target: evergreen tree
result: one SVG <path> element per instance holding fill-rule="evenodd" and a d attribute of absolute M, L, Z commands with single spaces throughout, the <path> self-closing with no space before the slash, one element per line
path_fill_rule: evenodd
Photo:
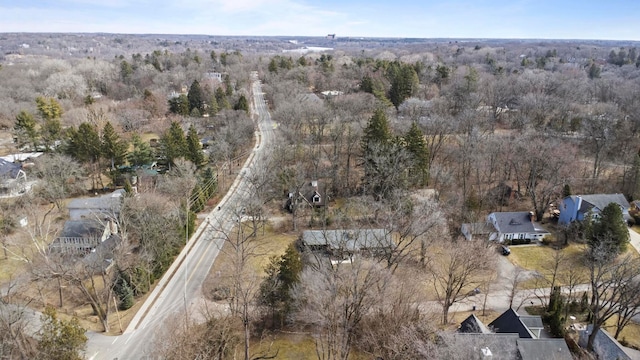
<path fill-rule="evenodd" d="M 570 185 L 569 184 L 565 184 L 563 187 L 563 191 L 562 194 L 563 198 L 570 196 L 572 194 Z"/>
<path fill-rule="evenodd" d="M 589 68 L 588 75 L 590 79 L 595 79 L 600 77 L 600 72 L 601 72 L 600 68 L 593 60 Z"/>
<path fill-rule="evenodd" d="M 629 242 L 629 234 L 628 229 L 622 214 L 622 211 L 619 205 L 615 203 L 610 203 L 601 211 L 598 218 L 592 220 L 589 214 L 585 216 L 587 221 L 586 228 L 586 234 L 589 245 L 593 248 L 599 247 L 601 245 L 610 246 L 611 254 L 616 255 L 625 251 Z"/>
<path fill-rule="evenodd" d="M 231 106 L 227 98 L 227 96 L 224 90 L 222 87 L 218 87 L 215 91 L 215 98 L 217 103 L 220 110 L 225 109 L 231 109 Z"/>
<path fill-rule="evenodd" d="M 35 151 L 37 145 L 37 140 L 38 136 L 37 125 L 36 121 L 31 113 L 23 110 L 16 117 L 14 128 L 15 134 L 18 141 L 18 146 L 21 147 L 29 143 Z"/>
<path fill-rule="evenodd" d="M 391 88 L 389 92 L 389 99 L 398 110 L 400 104 L 414 93 L 419 84 L 418 76 L 413 66 L 396 62 L 389 68 L 388 73 L 391 84 Z"/>
<path fill-rule="evenodd" d="M 53 148 L 57 141 L 61 139 L 62 135 L 62 127 L 60 122 L 58 118 L 54 119 L 46 119 L 40 130 L 40 137 L 44 146 L 45 146 L 45 151 L 49 151 Z"/>
<path fill-rule="evenodd" d="M 81 162 L 87 162 L 94 163 L 100 158 L 101 152 L 101 141 L 95 126 L 85 122 L 79 125 L 77 130 L 74 128 L 70 128 L 67 133 L 67 139 L 68 137 L 66 153 Z"/>
<path fill-rule="evenodd" d="M 191 125 L 188 130 L 186 141 L 187 148 L 186 152 L 185 157 L 198 167 L 202 166 L 205 162 L 204 155 L 202 151 L 200 141 L 197 134 L 195 127 Z"/>
<path fill-rule="evenodd" d="M 143 141 L 138 134 L 133 134 L 132 140 L 133 150 L 127 155 L 127 159 L 131 166 L 140 166 L 151 163 L 154 158 L 153 151 L 149 144 Z"/>
<path fill-rule="evenodd" d="M 112 171 L 118 166 L 123 164 L 127 153 L 128 144 L 122 140 L 115 130 L 110 122 L 108 122 L 104 125 L 102 137 L 102 157 L 109 160 Z"/>
<path fill-rule="evenodd" d="M 62 115 L 63 111 L 61 106 L 54 98 L 50 98 L 36 97 L 36 105 L 42 119 L 46 121 L 49 120 L 59 119 Z"/>
<path fill-rule="evenodd" d="M 210 116 L 212 116 L 216 114 L 219 110 L 219 106 L 217 101 L 216 98 L 215 94 L 212 94 L 209 98 L 208 107 L 207 111 Z"/>
<path fill-rule="evenodd" d="M 207 167 L 202 173 L 201 182 L 203 191 L 208 199 L 214 194 L 217 189 L 217 178 L 213 171 L 211 167 Z"/>
<path fill-rule="evenodd" d="M 190 112 L 190 105 L 189 100 L 187 96 L 182 94 L 177 97 L 173 98 L 168 101 L 169 105 L 169 110 L 173 113 L 184 116 L 189 116 Z"/>
<path fill-rule="evenodd" d="M 363 151 L 366 152 L 370 144 L 375 143 L 385 144 L 391 142 L 392 136 L 387 117 L 383 109 L 379 108 L 375 110 L 373 115 L 370 119 L 366 128 L 365 128 L 361 144 Z"/>
<path fill-rule="evenodd" d="M 44 359 L 79 360 L 84 358 L 81 354 L 86 348 L 87 337 L 85 335 L 85 330 L 80 325 L 77 318 L 75 317 L 68 321 L 61 320 L 57 318 L 57 313 L 53 307 L 47 306 L 41 318 L 41 327 L 38 333 L 38 341 L 37 346 L 39 354 L 38 358 Z"/>
<path fill-rule="evenodd" d="M 190 114 L 196 108 L 200 114 L 204 113 L 204 97 L 203 92 L 198 81 L 194 80 L 191 85 L 187 96 L 189 104 L 189 110 Z"/>
<path fill-rule="evenodd" d="M 234 110 L 240 110 L 244 111 L 248 113 L 249 111 L 249 105 L 247 100 L 245 96 L 243 95 L 241 95 L 238 100 L 236 104 L 234 106 Z"/>
<path fill-rule="evenodd" d="M 272 58 L 269 63 L 268 66 L 268 68 L 269 72 L 278 74 L 277 73 L 278 71 L 278 65 L 275 59 L 276 58 Z"/>
<path fill-rule="evenodd" d="M 232 86 L 230 77 L 228 74 L 224 76 L 225 93 L 226 96 L 231 96 L 233 93 L 233 86 Z"/>
<path fill-rule="evenodd" d="M 284 254 L 280 257 L 272 257 L 265 271 L 267 275 L 260 288 L 260 303 L 265 306 L 270 310 L 273 323 L 276 325 L 283 326 L 284 320 L 293 308 L 293 298 L 291 291 L 299 281 L 300 274 L 302 270 L 302 263 L 300 255 L 294 244 L 290 244 L 287 248 Z"/>
<path fill-rule="evenodd" d="M 187 142 L 180 124 L 173 120 L 170 127 L 160 139 L 162 154 L 168 162 L 169 166 L 173 165 L 175 160 L 182 157 L 186 157 L 187 153 Z"/>
<path fill-rule="evenodd" d="M 429 161 L 429 155 L 427 145 L 422 132 L 415 121 L 404 138 L 405 147 L 410 155 L 411 155 L 409 172 L 410 180 L 413 185 L 421 187 L 427 185 L 428 181 Z"/>
<path fill-rule="evenodd" d="M 120 270 L 116 281 L 114 285 L 114 291 L 118 297 L 119 302 L 118 306 L 119 310 L 126 310 L 130 308 L 134 305 L 134 293 L 132 289 L 127 280 L 127 276 Z"/>

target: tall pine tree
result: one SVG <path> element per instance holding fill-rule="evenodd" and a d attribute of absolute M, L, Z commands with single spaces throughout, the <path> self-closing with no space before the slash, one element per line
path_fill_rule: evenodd
<path fill-rule="evenodd" d="M 18 141 L 18 146 L 21 147 L 29 143 L 35 151 L 37 144 L 38 133 L 37 128 L 37 123 L 32 114 L 28 112 L 23 110 L 16 117 L 14 128 L 15 134 Z"/>
<path fill-rule="evenodd" d="M 175 164 L 175 160 L 182 157 L 186 157 L 187 153 L 187 143 L 182 129 L 179 123 L 173 120 L 170 127 L 160 139 L 162 156 L 163 155 L 168 163 L 169 167 Z"/>
<path fill-rule="evenodd" d="M 188 130 L 186 141 L 187 148 L 186 153 L 186 158 L 192 162 L 198 168 L 204 164 L 204 155 L 202 151 L 200 141 L 197 134 L 195 127 L 191 125 Z"/>
<path fill-rule="evenodd" d="M 154 158 L 153 150 L 148 143 L 144 142 L 138 134 L 133 134 L 132 141 L 133 149 L 127 156 L 128 163 L 132 166 L 140 166 L 148 164 L 152 162 Z"/>
<path fill-rule="evenodd" d="M 428 181 L 429 161 L 429 154 L 424 135 L 418 126 L 416 122 L 414 122 L 404 138 L 405 147 L 411 157 L 410 162 L 409 175 L 412 185 L 421 187 L 427 185 Z"/>
<path fill-rule="evenodd" d="M 103 126 L 102 143 L 102 157 L 109 160 L 111 169 L 114 170 L 118 166 L 123 164 L 125 160 L 128 145 L 119 136 L 110 122 L 108 122 Z"/>

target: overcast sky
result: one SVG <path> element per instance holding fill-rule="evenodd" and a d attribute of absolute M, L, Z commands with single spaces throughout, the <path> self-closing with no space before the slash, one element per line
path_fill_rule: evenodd
<path fill-rule="evenodd" d="M 179 0 L 0 0 L 0 32 L 89 32 L 179 34 L 290 36 L 323 36 L 329 33 L 344 37 L 496 38 L 593 39 L 622 40 L 640 40 L 640 0 L 464 0 L 442 1 L 414 0 Z"/>

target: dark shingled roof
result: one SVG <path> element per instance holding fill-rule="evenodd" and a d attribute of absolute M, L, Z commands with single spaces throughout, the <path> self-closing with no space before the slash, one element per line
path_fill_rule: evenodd
<path fill-rule="evenodd" d="M 0 159 L 0 178 L 9 179 L 15 179 L 18 175 L 18 174 L 22 167 L 20 164 L 13 163 L 3 159 Z"/>
<path fill-rule="evenodd" d="M 105 226 L 99 222 L 94 220 L 69 220 L 65 222 L 63 229 L 59 235 L 59 237 L 75 237 L 92 238 L 90 237 L 100 238 L 104 232 Z"/>
<path fill-rule="evenodd" d="M 520 317 L 513 309 L 509 309 L 488 325 L 497 333 L 518 333 L 520 338 L 534 338 L 534 335 L 520 319 Z"/>
<path fill-rule="evenodd" d="M 460 325 L 458 332 L 463 333 L 475 333 L 488 334 L 492 333 L 482 322 L 481 320 L 477 318 L 475 314 L 472 314 L 466 318 Z"/>
<path fill-rule="evenodd" d="M 546 233 L 547 231 L 541 228 L 531 221 L 529 212 L 495 212 L 494 215 L 496 219 L 496 229 L 502 233 L 527 233 L 542 232 Z"/>

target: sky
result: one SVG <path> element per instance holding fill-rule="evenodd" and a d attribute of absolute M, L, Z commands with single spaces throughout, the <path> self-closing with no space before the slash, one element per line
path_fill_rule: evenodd
<path fill-rule="evenodd" d="M 167 0 L 0 0 L 0 32 L 92 32 L 150 34 L 184 34 L 274 36 L 323 36 L 334 33 L 338 37 L 457 38 L 507 38 L 640 40 L 640 0 L 461 0 L 441 1 L 417 0 Z"/>

